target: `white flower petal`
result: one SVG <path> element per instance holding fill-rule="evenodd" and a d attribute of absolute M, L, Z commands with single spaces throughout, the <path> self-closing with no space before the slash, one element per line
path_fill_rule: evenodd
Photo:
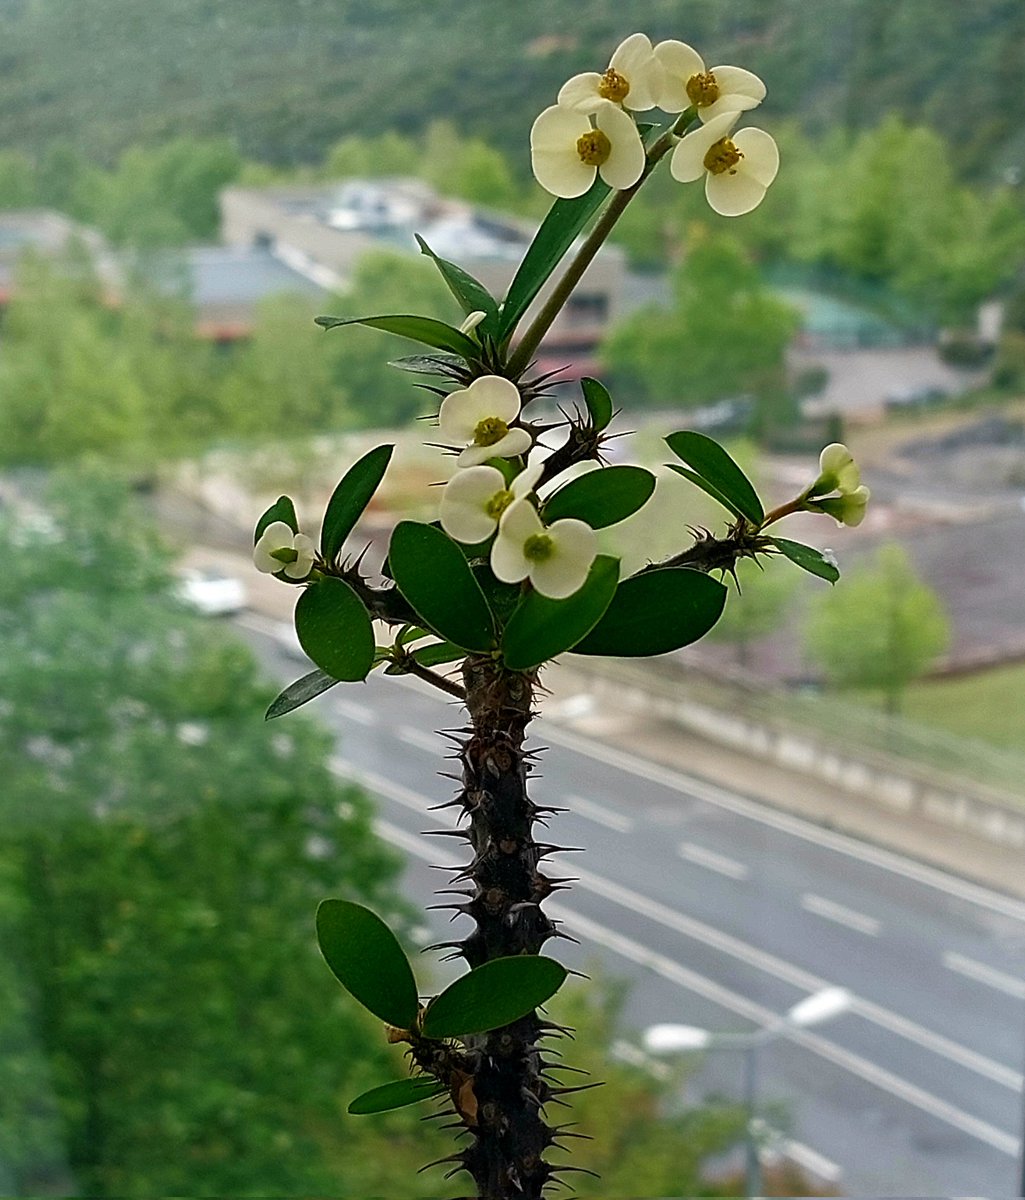
<path fill-rule="evenodd" d="M 439 516 L 442 527 L 448 535 L 458 541 L 470 544 L 481 542 L 491 535 L 499 522 L 485 510 L 488 502 L 498 493 L 506 489 L 504 477 L 497 468 L 481 465 L 458 471 L 446 486 L 442 494 Z"/>
<path fill-rule="evenodd" d="M 253 560 L 255 568 L 262 573 L 274 574 L 281 570 L 283 564 L 278 560 L 272 557 L 269 551 L 262 543 L 258 542 L 254 547 L 253 554 Z"/>
<path fill-rule="evenodd" d="M 295 561 L 284 566 L 283 572 L 289 579 L 302 579 L 309 575 L 316 557 L 316 549 L 313 540 L 304 534 L 295 534 L 293 546 L 298 556 Z"/>
<path fill-rule="evenodd" d="M 756 208 L 765 195 L 766 187 L 752 175 L 738 170 L 731 174 L 727 172 L 717 175 L 708 173 L 705 188 L 707 201 L 713 210 L 723 216 L 738 216 L 746 214 Z"/>
<path fill-rule="evenodd" d="M 490 447 L 486 447 L 490 452 L 490 457 L 507 458 L 519 456 L 525 454 L 530 450 L 532 444 L 531 435 L 523 428 L 513 428 L 498 442 Z"/>
<path fill-rule="evenodd" d="M 737 148 L 744 156 L 739 166 L 740 173 L 752 176 L 766 189 L 776 177 L 779 166 L 779 155 L 778 148 L 773 138 L 766 132 L 758 128 L 746 128 L 737 132 L 732 139 Z"/>
<path fill-rule="evenodd" d="M 691 103 L 686 91 L 686 84 L 692 76 L 705 71 L 704 62 L 698 53 L 687 44 L 674 40 L 668 40 L 655 45 L 653 53 L 656 61 L 662 69 L 660 93 L 657 98 L 658 106 L 668 113 L 678 113 L 689 107 Z"/>
<path fill-rule="evenodd" d="M 745 69 L 727 65 L 713 67 L 712 71 L 719 86 L 721 94 L 727 94 L 737 99 L 743 98 L 752 100 L 758 105 L 765 99 L 766 87 L 763 81 L 753 73 Z"/>
<path fill-rule="evenodd" d="M 844 494 L 853 493 L 860 485 L 860 472 L 849 449 L 841 443 L 832 443 L 823 449 L 820 455 L 819 467 L 820 471 L 819 478 L 813 487 L 817 487 L 821 483 L 823 490 L 838 490 Z"/>
<path fill-rule="evenodd" d="M 482 310 L 474 310 L 467 315 L 459 327 L 460 332 L 469 334 L 485 319 L 487 314 Z"/>
<path fill-rule="evenodd" d="M 508 423 L 516 419 L 519 414 L 522 401 L 518 388 L 508 379 L 493 374 L 477 378 L 468 389 L 481 404 L 483 416 L 494 416 Z"/>
<path fill-rule="evenodd" d="M 528 462 L 527 466 L 512 480 L 511 490 L 516 498 L 523 498 L 532 492 L 543 473 L 543 462 L 534 460 Z"/>
<path fill-rule="evenodd" d="M 532 564 L 529 574 L 532 584 L 541 594 L 553 599 L 563 599 L 575 593 L 583 584 L 597 553 L 597 541 L 595 533 L 585 522 L 571 518 L 557 521 L 546 531 L 553 541 L 553 552 L 550 558 Z"/>
<path fill-rule="evenodd" d="M 294 534 L 290 526 L 281 521 L 275 521 L 267 526 L 254 546 L 253 555 L 254 566 L 262 573 L 275 574 L 282 570 L 284 564 L 271 556 L 273 551 L 292 546 Z"/>
<path fill-rule="evenodd" d="M 670 172 L 674 178 L 681 182 L 691 182 L 701 178 L 705 172 L 704 159 L 708 151 L 715 142 L 728 135 L 739 115 L 734 113 L 720 116 L 685 135 L 677 145 L 672 154 L 670 165 Z"/>
<path fill-rule="evenodd" d="M 661 89 L 662 67 L 654 57 L 650 40 L 644 33 L 636 33 L 621 42 L 610 60 L 610 67 L 623 76 L 629 83 L 629 91 L 623 102 L 624 108 L 634 111 L 645 111 L 655 106 Z"/>
<path fill-rule="evenodd" d="M 701 121 L 706 123 L 711 120 L 726 113 L 737 113 L 757 107 L 758 102 L 752 98 L 733 94 L 725 94 L 712 104 L 698 109 L 698 114 Z"/>
<path fill-rule="evenodd" d="M 645 165 L 645 150 L 638 130 L 633 120 L 621 110 L 611 104 L 607 104 L 595 114 L 596 126 L 609 137 L 611 149 L 608 159 L 599 167 L 599 174 L 610 187 L 621 190 L 631 187 L 640 177 Z"/>
<path fill-rule="evenodd" d="M 559 91 L 557 98 L 558 106 L 586 114 L 591 113 L 605 101 L 598 91 L 602 76 L 596 72 L 588 72 L 574 76 L 565 83 Z"/>
<path fill-rule="evenodd" d="M 597 169 L 582 162 L 577 149 L 577 140 L 591 129 L 590 122 L 585 114 L 556 105 L 544 110 L 535 121 L 531 131 L 531 157 L 533 173 L 541 186 L 555 196 L 568 199 L 581 195 L 593 184 Z"/>
<path fill-rule="evenodd" d="M 501 582 L 514 583 L 527 579 L 531 564 L 524 554 L 524 544 L 530 536 L 542 532 L 543 526 L 535 510 L 527 499 L 514 501 L 501 517 L 499 532 L 491 551 L 491 569 Z"/>
<path fill-rule="evenodd" d="M 490 417 L 496 417 L 508 423 L 518 416 L 521 404 L 520 392 L 511 381 L 499 376 L 482 376 L 472 382 L 468 387 L 451 393 L 442 401 L 438 417 L 441 434 L 446 442 L 467 443 L 473 440 L 477 426 L 483 420 Z"/>
<path fill-rule="evenodd" d="M 850 527 L 854 527 L 860 525 L 864 519 L 868 502 L 870 498 L 870 491 L 866 486 L 862 485 L 849 494 L 843 497 L 844 501 L 842 523 Z"/>

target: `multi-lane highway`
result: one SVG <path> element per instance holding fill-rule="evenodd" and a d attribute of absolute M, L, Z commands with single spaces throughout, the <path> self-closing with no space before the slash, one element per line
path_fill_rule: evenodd
<path fill-rule="evenodd" d="M 1017 1195 L 1025 1030 L 1025 904 L 803 821 L 709 783 L 629 755 L 550 720 L 537 727 L 549 749 L 531 792 L 537 801 L 569 809 L 553 822 L 553 840 L 587 850 L 559 858 L 553 870 L 580 880 L 546 906 L 583 945 L 560 943 L 556 953 L 571 965 L 601 959 L 609 971 L 634 981 L 627 1014 L 635 1036 L 648 1024 L 673 1020 L 719 1031 L 768 1025 L 798 1000 L 827 985 L 842 985 L 856 994 L 853 1009 L 827 1026 L 789 1033 L 765 1052 L 762 1093 L 767 1102 L 785 1102 L 792 1118 L 791 1149 L 813 1176 L 855 1194 Z M 450 798 L 453 784 L 437 775 L 446 743 L 433 732 L 460 724 L 458 704 L 421 686 L 375 677 L 363 685 L 340 685 L 312 706 L 339 734 L 335 770 L 362 782 L 379 803 L 379 832 L 408 855 L 407 890 L 426 905 L 440 878 L 427 864 L 455 861 L 448 840 L 422 836 L 439 822 L 426 806 Z M 301 674 L 269 621 L 243 617 L 241 624 L 276 678 Z M 723 1052 L 706 1056 L 691 1092 L 739 1095 L 739 1062 Z"/>

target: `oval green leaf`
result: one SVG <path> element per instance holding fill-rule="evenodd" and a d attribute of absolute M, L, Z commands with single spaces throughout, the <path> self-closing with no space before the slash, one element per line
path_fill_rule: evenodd
<path fill-rule="evenodd" d="M 368 505 L 383 477 L 394 448 L 392 445 L 381 445 L 370 451 L 355 463 L 345 474 L 335 489 L 326 507 L 321 536 L 321 554 L 329 564 L 335 559 L 352 530 Z"/>
<path fill-rule="evenodd" d="M 411 1029 L 416 1019 L 419 1006 L 414 975 L 405 954 L 391 930 L 376 914 L 366 907 L 347 900 L 327 899 L 319 905 L 316 918 L 318 943 L 329 968 L 345 989 L 377 1018 L 401 1029 Z"/>
<path fill-rule="evenodd" d="M 430 668 L 436 666 L 452 662 L 465 657 L 466 652 L 462 649 L 449 642 L 436 643 L 414 650 L 412 656 L 419 665 Z"/>
<path fill-rule="evenodd" d="M 593 427 L 598 430 L 606 429 L 614 414 L 613 402 L 610 395 L 606 388 L 597 380 L 589 377 L 585 377 L 580 380 L 584 399 Z"/>
<path fill-rule="evenodd" d="M 803 544 L 782 538 L 773 537 L 769 539 L 784 556 L 806 571 L 833 584 L 839 580 L 840 572 L 836 565 L 825 558 L 822 552 Z"/>
<path fill-rule="evenodd" d="M 671 450 L 693 469 L 735 507 L 751 524 L 760 525 L 764 518 L 763 507 L 752 485 L 742 470 L 717 442 L 703 434 L 693 431 L 682 431 L 670 435 L 665 439 Z"/>
<path fill-rule="evenodd" d="M 427 1008 L 422 1025 L 423 1035 L 432 1038 L 449 1038 L 481 1033 L 507 1025 L 534 1010 L 553 996 L 566 978 L 566 969 L 553 959 L 541 956 L 522 955 L 495 959 L 476 968 L 449 985 Z"/>
<path fill-rule="evenodd" d="M 619 559 L 600 554 L 595 560 L 583 585 L 575 594 L 563 600 L 552 600 L 532 590 L 525 596 L 511 616 L 503 638 L 503 656 L 507 667 L 513 670 L 527 670 L 575 646 L 597 625 L 615 595 L 619 574 Z"/>
<path fill-rule="evenodd" d="M 288 525 L 295 534 L 299 529 L 295 508 L 292 500 L 286 496 L 282 496 L 265 511 L 257 523 L 254 533 L 254 545 L 260 538 L 267 527 L 277 521 L 281 521 Z"/>
<path fill-rule="evenodd" d="M 307 703 L 338 683 L 340 681 L 318 668 L 289 685 L 278 695 L 265 712 L 265 720 L 271 720 L 283 716 Z"/>
<path fill-rule="evenodd" d="M 743 519 L 744 515 L 741 510 L 716 488 L 706 480 L 689 468 L 674 464 L 666 464 L 668 468 L 685 478 L 714 499 L 735 516 Z"/>
<path fill-rule="evenodd" d="M 390 568 L 399 590 L 426 626 L 442 638 L 468 651 L 485 652 L 492 648 L 494 640 L 494 621 L 484 595 L 462 551 L 443 531 L 432 525 L 403 520 L 394 528 L 389 549 Z"/>
<path fill-rule="evenodd" d="M 331 577 L 323 577 L 307 587 L 298 601 L 295 612 L 295 626 L 299 642 L 306 654 L 323 671 L 337 680 L 356 681 L 365 679 L 373 664 L 375 649 L 375 640 L 370 618 L 361 600 L 345 581 Z"/>
<path fill-rule="evenodd" d="M 646 657 L 670 652 L 696 641 L 710 630 L 722 614 L 727 594 L 726 587 L 706 574 L 686 568 L 659 568 L 630 577 L 621 583 L 601 620 L 589 635 L 573 648 L 573 653 L 619 657 Z"/>
<path fill-rule="evenodd" d="M 404 1107 L 445 1093 L 445 1087 L 432 1078 L 410 1078 L 383 1085 L 369 1090 L 351 1101 L 347 1109 L 348 1113 L 354 1115 L 367 1115 Z"/>
<path fill-rule="evenodd" d="M 554 202 L 531 243 L 511 283 L 502 309 L 499 339 L 503 340 L 508 337 L 583 228 L 597 212 L 608 196 L 611 189 L 599 177 L 584 195 L 571 200 L 559 199 Z"/>
<path fill-rule="evenodd" d="M 498 331 L 498 314 L 497 301 L 480 282 L 458 265 L 437 256 L 422 237 L 418 234 L 414 234 L 422 254 L 431 258 L 437 267 L 450 291 L 467 315 L 479 310 L 486 314 L 478 329 L 494 337 Z"/>
<path fill-rule="evenodd" d="M 655 476 L 648 470 L 635 466 L 624 465 L 598 468 L 576 477 L 552 495 L 545 503 L 543 515 L 547 524 L 562 518 L 579 518 L 595 529 L 605 528 L 624 520 L 639 510 L 653 494 L 655 487 Z"/>
<path fill-rule="evenodd" d="M 321 316 L 315 318 L 315 323 L 326 329 L 358 324 L 398 335 L 435 348 L 454 352 L 464 359 L 473 360 L 479 353 L 479 347 L 474 341 L 454 327 L 437 319 L 405 314 L 398 314 L 349 319 Z"/>

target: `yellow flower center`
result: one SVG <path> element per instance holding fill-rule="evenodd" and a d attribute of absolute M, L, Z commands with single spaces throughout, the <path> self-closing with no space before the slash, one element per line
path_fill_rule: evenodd
<path fill-rule="evenodd" d="M 719 175 L 725 173 L 736 174 L 736 165 L 744 157 L 730 138 L 722 138 L 713 144 L 706 153 L 703 160 L 703 165 L 708 172 L 714 175 Z"/>
<path fill-rule="evenodd" d="M 488 417 L 481 420 L 475 427 L 473 444 L 483 447 L 493 446 L 508 434 L 509 428 L 505 421 L 497 417 Z"/>
<path fill-rule="evenodd" d="M 577 152 L 582 162 L 589 166 L 600 166 L 607 161 L 611 152 L 611 144 L 606 134 L 601 129 L 594 129 L 582 135 L 577 141 Z"/>
<path fill-rule="evenodd" d="M 523 547 L 524 557 L 533 562 L 543 562 L 550 558 L 555 546 L 551 537 L 546 534 L 534 534 L 527 538 Z"/>
<path fill-rule="evenodd" d="M 706 107 L 711 105 L 719 99 L 721 93 L 719 85 L 713 72 L 709 72 L 695 74 L 688 80 L 685 90 L 692 104 L 697 107 Z"/>
<path fill-rule="evenodd" d="M 620 104 L 630 92 L 630 83 L 626 78 L 610 66 L 601 77 L 598 87 L 598 93 L 603 98 Z"/>
<path fill-rule="evenodd" d="M 514 498 L 513 493 L 507 490 L 500 490 L 488 499 L 485 505 L 485 511 L 490 518 L 498 520 L 507 507 L 510 505 Z"/>

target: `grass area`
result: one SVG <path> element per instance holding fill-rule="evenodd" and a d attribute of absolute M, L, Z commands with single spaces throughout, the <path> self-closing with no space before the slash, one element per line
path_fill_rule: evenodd
<path fill-rule="evenodd" d="M 972 675 L 928 681 L 913 686 L 907 694 L 904 715 L 912 721 L 1009 750 L 1025 750 L 1025 664 L 995 668 Z"/>

